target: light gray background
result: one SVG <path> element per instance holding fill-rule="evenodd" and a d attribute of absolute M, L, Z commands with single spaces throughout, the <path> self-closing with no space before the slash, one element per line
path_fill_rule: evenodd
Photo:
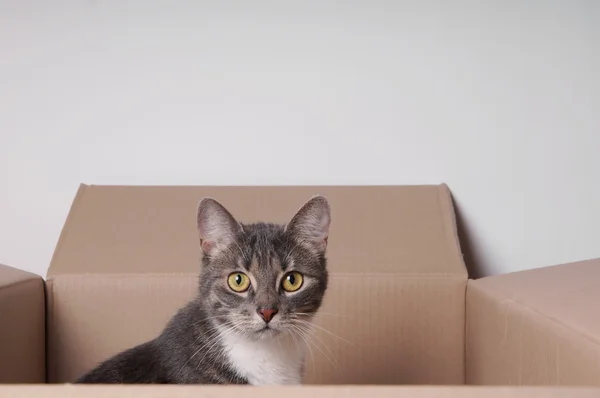
<path fill-rule="evenodd" d="M 494 274 L 600 256 L 600 134 L 600 1 L 507 0 L 485 1 L 163 1 L 137 0 L 23 1 L 1 0 L 0 9 L 0 261 L 44 275 L 79 182 L 103 184 L 399 184 L 448 183 L 460 207 L 482 274 Z"/>

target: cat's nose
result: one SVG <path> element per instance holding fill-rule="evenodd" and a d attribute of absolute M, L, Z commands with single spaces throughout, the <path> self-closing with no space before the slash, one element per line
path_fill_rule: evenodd
<path fill-rule="evenodd" d="M 268 324 L 277 313 L 279 311 L 275 308 L 259 308 L 257 311 L 258 313 L 263 319 Z"/>

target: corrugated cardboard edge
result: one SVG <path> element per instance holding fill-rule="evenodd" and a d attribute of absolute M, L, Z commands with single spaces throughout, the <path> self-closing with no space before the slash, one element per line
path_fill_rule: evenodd
<path fill-rule="evenodd" d="M 463 271 L 461 277 L 468 278 L 468 273 L 462 252 L 458 232 L 458 228 L 454 204 L 450 189 L 447 184 L 441 184 L 437 186 L 438 190 L 438 202 L 443 220 L 447 242 L 451 245 L 450 250 L 455 256 L 454 260 L 462 267 Z"/>
<path fill-rule="evenodd" d="M 169 386 L 165 385 L 155 386 L 129 386 L 125 385 L 99 386 L 70 385 L 50 386 L 17 386 L 0 386 L 0 397 L 14 397 L 21 396 L 46 398 L 53 397 L 69 398 L 82 397 L 106 398 L 157 397 L 189 398 L 208 397 L 235 398 L 243 395 L 251 397 L 274 398 L 282 397 L 293 398 L 342 396 L 352 398 L 371 398 L 375 397 L 396 398 L 402 397 L 421 398 L 459 397 L 468 398 L 488 397 L 493 398 L 543 398 L 547 397 L 558 398 L 594 398 L 600 396 L 600 389 L 581 387 L 489 387 L 457 386 L 453 387 L 413 386 L 278 386 L 271 387 L 245 386 Z"/>
<path fill-rule="evenodd" d="M 76 193 L 74 198 L 70 209 L 60 234 L 54 251 L 51 259 L 50 264 L 46 277 L 47 281 L 51 281 L 53 277 L 52 274 L 52 270 L 53 266 L 58 260 L 59 254 L 60 256 L 62 246 L 65 240 L 76 213 L 78 210 L 83 197 L 89 185 L 81 183 Z"/>
<path fill-rule="evenodd" d="M 39 275 L 4 264 L 0 263 L 0 275 L 2 276 L 2 280 L 0 280 L 0 287 L 14 285 L 22 282 L 41 279 Z"/>
<path fill-rule="evenodd" d="M 464 286 L 464 306 L 463 319 L 464 323 L 463 340 L 463 366 L 464 370 L 463 375 L 463 383 L 466 383 L 467 377 L 467 365 L 466 361 L 467 355 L 467 342 L 466 338 L 467 326 L 467 303 L 466 299 L 469 277 L 463 254 L 459 237 L 456 211 L 451 192 L 447 184 L 438 184 L 439 200 L 443 220 L 446 230 L 447 241 L 452 243 L 450 250 L 454 253 L 456 260 L 461 264 L 464 271 L 463 277 L 465 281 Z"/>
<path fill-rule="evenodd" d="M 51 363 L 51 358 L 55 357 L 50 353 L 54 348 L 52 344 L 52 337 L 53 329 L 51 324 L 52 320 L 53 308 L 53 292 L 52 288 L 53 280 L 47 280 L 45 284 L 46 306 L 46 317 L 45 321 L 46 331 L 45 335 L 46 337 L 46 351 L 45 355 L 46 371 L 45 373 L 46 383 L 52 378 L 50 373 L 53 368 Z"/>
<path fill-rule="evenodd" d="M 70 228 L 70 226 L 79 208 L 79 204 L 89 186 L 81 182 L 75 195 L 68 214 L 58 239 L 46 276 L 45 288 L 46 304 L 46 382 L 51 379 L 51 373 L 54 368 L 50 362 L 54 356 L 50 354 L 54 348 L 52 343 L 53 339 L 52 333 L 54 333 L 54 329 L 51 324 L 53 317 L 54 311 L 52 266 L 58 259 L 61 252 L 62 245 L 65 240 Z"/>

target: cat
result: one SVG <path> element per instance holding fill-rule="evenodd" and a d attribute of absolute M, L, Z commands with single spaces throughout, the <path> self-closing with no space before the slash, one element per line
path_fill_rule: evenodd
<path fill-rule="evenodd" d="M 204 197 L 197 206 L 197 227 L 202 255 L 202 264 L 196 297 L 176 313 L 157 337 L 112 356 L 76 380 L 77 384 L 235 384 L 268 385 L 301 384 L 308 341 L 307 334 L 320 307 L 328 286 L 328 277 L 326 253 L 331 219 L 330 205 L 324 196 L 317 195 L 310 198 L 293 216 L 287 224 L 279 224 L 260 222 L 245 224 L 238 222 L 224 206 L 214 198 Z"/>

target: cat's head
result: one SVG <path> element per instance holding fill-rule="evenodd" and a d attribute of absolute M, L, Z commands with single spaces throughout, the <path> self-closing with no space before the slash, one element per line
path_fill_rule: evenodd
<path fill-rule="evenodd" d="M 305 328 L 321 305 L 328 283 L 328 273 L 326 267 L 326 251 L 331 217 L 329 203 L 324 196 L 313 196 L 293 215 L 285 225 L 266 223 L 242 224 L 222 205 L 211 197 L 200 200 L 197 213 L 197 224 L 203 256 L 203 267 L 200 279 L 200 298 L 213 323 L 220 325 L 231 333 L 253 339 L 265 339 L 285 333 L 294 333 Z"/>

